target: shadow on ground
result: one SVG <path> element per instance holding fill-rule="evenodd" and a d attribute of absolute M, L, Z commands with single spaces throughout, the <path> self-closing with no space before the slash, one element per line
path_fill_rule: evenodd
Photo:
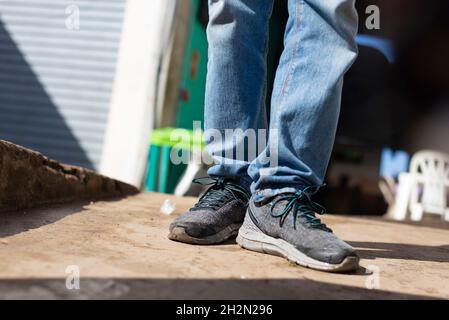
<path fill-rule="evenodd" d="M 65 204 L 48 206 L 40 209 L 34 209 L 3 213 L 0 216 L 0 239 L 2 238 L 11 236 L 47 225 L 52 224 L 70 215 L 82 212 L 88 210 L 85 208 L 93 202 L 90 201 L 80 201 L 69 205 Z M 102 199 L 101 202 L 116 202 L 126 198 L 128 196 L 123 196 L 119 197 L 114 197 L 107 199 Z"/>
<path fill-rule="evenodd" d="M 370 259 L 383 258 L 390 259 L 413 260 L 419 261 L 442 262 L 449 262 L 449 245 L 433 246 L 406 244 L 375 242 L 355 242 L 353 241 L 348 243 L 357 248 L 358 253 L 362 259 Z"/>
<path fill-rule="evenodd" d="M 259 280 L 223 280 L 201 279 L 190 280 L 182 279 L 88 279 L 81 278 L 79 290 L 67 290 L 65 279 L 24 280 L 20 279 L 0 280 L 0 299 L 157 299 L 202 300 L 229 299 L 233 300 L 250 299 L 268 299 L 272 300 L 281 299 L 411 299 L 429 299 L 429 297 L 353 287 L 308 280 L 283 279 Z"/>

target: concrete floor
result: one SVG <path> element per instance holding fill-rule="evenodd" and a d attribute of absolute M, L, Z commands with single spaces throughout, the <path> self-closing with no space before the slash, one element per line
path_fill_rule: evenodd
<path fill-rule="evenodd" d="M 328 274 L 295 266 L 280 258 L 242 250 L 233 241 L 219 246 L 192 246 L 170 241 L 166 238 L 168 225 L 173 218 L 195 202 L 192 198 L 178 198 L 156 194 L 139 194 L 122 200 L 75 205 L 13 214 L 2 214 L 0 222 L 0 299 L 25 298 L 51 299 L 56 298 L 80 299 L 95 298 L 218 299 L 325 299 L 329 298 L 348 299 L 380 299 L 449 298 L 449 230 L 394 223 L 372 219 L 326 216 L 325 221 L 343 238 L 359 249 L 362 268 L 354 274 Z M 66 289 L 66 267 L 75 265 L 80 269 L 80 290 Z M 161 203 L 169 198 L 176 203 L 177 211 L 169 217 L 160 213 Z"/>

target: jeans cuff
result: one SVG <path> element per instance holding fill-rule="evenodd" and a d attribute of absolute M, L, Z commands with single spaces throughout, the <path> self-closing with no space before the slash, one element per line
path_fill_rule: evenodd
<path fill-rule="evenodd" d="M 241 176 L 224 176 L 222 177 L 244 188 L 250 195 L 251 193 L 251 188 L 252 180 L 248 175 L 247 177 Z M 214 177 L 217 178 L 221 176 L 211 175 L 211 177 Z"/>
<path fill-rule="evenodd" d="M 298 188 L 286 187 L 285 188 L 275 189 L 266 188 L 261 190 L 257 190 L 253 195 L 254 202 L 259 203 L 265 201 L 265 200 L 276 196 L 280 194 L 287 193 L 296 193 L 298 190 Z"/>

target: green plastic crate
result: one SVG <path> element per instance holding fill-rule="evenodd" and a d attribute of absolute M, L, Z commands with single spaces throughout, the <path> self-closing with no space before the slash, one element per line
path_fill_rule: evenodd
<path fill-rule="evenodd" d="M 148 168 L 145 186 L 146 191 L 152 192 L 173 193 L 179 180 L 183 173 L 187 165 L 181 164 L 176 165 L 171 162 L 170 158 L 171 152 L 191 152 L 194 150 L 204 150 L 205 146 L 203 136 L 203 134 L 194 133 L 192 130 L 171 128 L 163 128 L 154 130 L 151 135 L 150 142 L 150 150 L 148 160 Z M 175 133 L 181 138 L 177 140 L 172 139 Z"/>

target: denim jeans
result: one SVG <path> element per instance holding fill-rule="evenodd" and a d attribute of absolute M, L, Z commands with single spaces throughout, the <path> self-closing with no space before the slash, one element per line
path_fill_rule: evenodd
<path fill-rule="evenodd" d="M 269 20 L 276 0 L 209 0 L 209 13 L 210 19 L 207 30 L 209 53 L 205 109 L 206 148 L 216 163 L 208 172 L 210 176 L 221 176 L 236 179 L 256 193 L 256 199 L 322 184 L 331 154 L 339 115 L 343 77 L 357 56 L 357 46 L 355 42 L 358 21 L 354 0 L 288 0 L 289 15 L 284 40 L 284 48 L 276 74 L 271 103 L 270 120 L 268 124 L 265 106 Z M 251 156 L 246 153 L 237 157 L 236 149 L 248 147 L 247 136 L 239 134 L 230 139 L 218 140 L 209 135 L 208 131 L 220 132 L 224 137 L 226 129 L 237 129 L 244 130 L 267 130 L 268 140 L 266 148 Z M 276 158 L 275 165 L 270 159 Z"/>

